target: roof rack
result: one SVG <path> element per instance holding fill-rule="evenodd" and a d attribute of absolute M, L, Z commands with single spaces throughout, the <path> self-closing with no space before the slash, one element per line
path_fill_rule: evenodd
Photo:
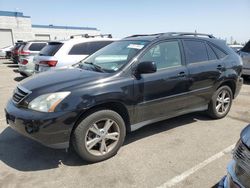
<path fill-rule="evenodd" d="M 148 34 L 138 34 L 126 37 L 127 38 L 135 37 L 146 36 L 154 36 L 158 37 L 167 36 L 196 36 L 194 37 L 202 36 L 206 36 L 210 38 L 216 38 L 211 34 L 198 33 L 186 32 L 167 32 L 165 33 Z"/>
<path fill-rule="evenodd" d="M 165 33 L 162 35 L 177 36 L 196 36 L 194 37 L 202 36 L 206 36 L 210 38 L 216 38 L 211 34 L 198 33 L 186 32 L 167 32 L 169 33 Z"/>
<path fill-rule="evenodd" d="M 112 34 L 98 34 L 94 35 L 88 34 L 78 34 L 76 35 L 71 35 L 70 38 L 72 39 L 78 36 L 79 37 L 89 38 L 100 37 L 105 38 L 103 37 L 112 38 Z"/>

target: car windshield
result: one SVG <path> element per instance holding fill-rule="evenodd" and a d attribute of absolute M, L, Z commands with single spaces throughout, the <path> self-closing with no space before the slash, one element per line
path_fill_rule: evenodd
<path fill-rule="evenodd" d="M 86 69 L 95 70 L 101 72 L 111 72 L 109 73 L 115 72 L 119 70 L 125 65 L 141 50 L 150 42 L 146 41 L 138 41 L 134 40 L 132 41 L 124 40 L 120 40 L 122 41 L 118 41 L 114 42 L 98 51 L 92 55 L 85 59 L 80 62 L 79 65 L 81 68 Z"/>

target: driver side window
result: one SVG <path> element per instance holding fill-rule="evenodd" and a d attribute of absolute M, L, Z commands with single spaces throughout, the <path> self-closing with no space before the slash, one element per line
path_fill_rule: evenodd
<path fill-rule="evenodd" d="M 140 61 L 140 62 L 149 61 L 155 62 L 157 66 L 157 70 L 173 67 L 182 65 L 181 60 L 181 55 L 179 46 L 178 41 L 166 41 L 168 42 L 164 42 L 157 44 L 148 50 L 142 57 Z"/>

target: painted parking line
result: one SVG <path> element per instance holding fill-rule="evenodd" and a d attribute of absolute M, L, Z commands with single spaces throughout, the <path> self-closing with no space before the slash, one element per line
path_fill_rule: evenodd
<path fill-rule="evenodd" d="M 165 188 L 172 187 L 176 185 L 181 182 L 187 178 L 191 175 L 203 168 L 214 161 L 222 157 L 226 154 L 232 151 L 232 150 L 235 146 L 235 144 L 232 145 L 226 148 L 220 152 L 216 154 L 202 162 L 188 170 L 179 175 L 174 177 L 158 187 L 159 188 Z"/>

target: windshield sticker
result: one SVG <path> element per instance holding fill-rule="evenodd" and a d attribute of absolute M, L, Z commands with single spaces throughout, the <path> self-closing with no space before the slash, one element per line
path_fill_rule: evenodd
<path fill-rule="evenodd" d="M 141 49 L 145 46 L 144 45 L 136 44 L 130 44 L 126 47 L 128 48 L 137 49 Z"/>

